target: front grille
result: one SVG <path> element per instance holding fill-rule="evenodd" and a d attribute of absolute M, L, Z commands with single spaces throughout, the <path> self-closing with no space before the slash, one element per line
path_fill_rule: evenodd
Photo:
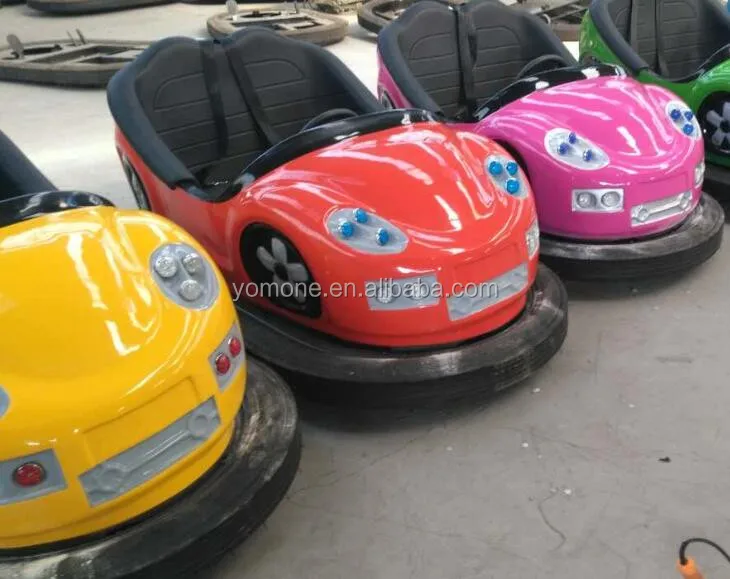
<path fill-rule="evenodd" d="M 632 226 L 638 226 L 650 224 L 671 217 L 681 215 L 687 211 L 692 205 L 691 191 L 687 191 L 661 199 L 635 206 L 631 209 L 631 220 Z"/>
<path fill-rule="evenodd" d="M 458 296 L 450 296 L 446 301 L 450 320 L 455 321 L 471 316 L 512 297 L 527 288 L 529 274 L 527 263 L 523 263 L 515 268 L 497 277 L 482 283 L 467 285 Z"/>
<path fill-rule="evenodd" d="M 215 399 L 211 398 L 161 431 L 133 447 L 98 465 L 80 476 L 80 481 L 92 507 L 119 497 L 156 476 L 191 453 L 211 437 L 221 423 Z"/>

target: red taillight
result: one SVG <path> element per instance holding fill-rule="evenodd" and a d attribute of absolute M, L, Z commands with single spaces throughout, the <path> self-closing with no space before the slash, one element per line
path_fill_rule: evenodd
<path fill-rule="evenodd" d="M 232 357 L 237 357 L 241 353 L 242 349 L 242 345 L 240 340 L 236 337 L 232 337 L 228 342 L 229 351 Z"/>
<path fill-rule="evenodd" d="M 40 464 L 33 462 L 22 464 L 13 473 L 13 481 L 18 485 L 24 487 L 32 487 L 41 484 L 46 478 L 46 471 Z"/>
<path fill-rule="evenodd" d="M 227 355 L 223 354 L 219 354 L 215 360 L 215 364 L 216 370 L 220 375 L 226 374 L 230 370 L 231 364 L 231 360 Z"/>

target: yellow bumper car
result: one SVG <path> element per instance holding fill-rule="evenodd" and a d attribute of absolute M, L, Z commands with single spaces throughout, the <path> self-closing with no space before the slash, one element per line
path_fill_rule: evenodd
<path fill-rule="evenodd" d="M 112 579 L 124 577 L 179 578 L 197 570 L 240 541 L 268 516 L 289 487 L 298 466 L 300 447 L 296 408 L 288 388 L 274 372 L 245 357 L 242 333 L 224 280 L 200 245 L 173 223 L 148 212 L 120 210 L 98 195 L 57 191 L 4 135 L 0 133 L 0 464 L 0 577 L 18 579 Z"/>

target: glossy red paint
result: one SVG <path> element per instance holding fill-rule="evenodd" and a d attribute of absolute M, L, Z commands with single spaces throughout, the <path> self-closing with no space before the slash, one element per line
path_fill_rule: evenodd
<path fill-rule="evenodd" d="M 253 223 L 264 223 L 276 229 L 294 243 L 324 293 L 332 287 L 353 287 L 362 295 L 367 281 L 435 274 L 446 293 L 456 284 L 483 283 L 524 263 L 528 264 L 530 287 L 537 271 L 537 255 L 528 259 L 525 234 L 536 216 L 533 198 L 529 186 L 524 198 L 513 197 L 494 185 L 487 176 L 484 162 L 490 154 L 508 155 L 498 144 L 467 131 L 456 131 L 434 122 L 415 124 L 353 137 L 304 155 L 264 175 L 227 202 L 212 203 L 196 198 L 181 188 L 171 190 L 152 173 L 117 129 L 116 138 L 120 154 L 127 157 L 141 178 L 154 211 L 163 214 L 192 233 L 212 255 L 237 294 L 250 279 L 240 256 L 240 241 L 244 230 Z M 372 311 L 365 296 L 322 297 L 322 315 L 316 319 L 308 318 L 271 304 L 266 298 L 251 298 L 258 305 L 309 327 L 348 341 L 380 346 L 407 347 L 455 343 L 492 332 L 513 320 L 525 306 L 527 290 L 459 321 L 450 321 L 444 298 L 436 306 L 400 311 Z M 404 252 L 393 255 L 368 255 L 352 249 L 328 231 L 326 221 L 331 212 L 344 207 L 359 207 L 386 219 L 407 234 L 410 240 Z"/>

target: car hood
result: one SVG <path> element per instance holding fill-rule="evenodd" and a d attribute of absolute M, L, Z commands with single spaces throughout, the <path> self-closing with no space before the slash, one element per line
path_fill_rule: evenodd
<path fill-rule="evenodd" d="M 183 331 L 189 314 L 164 297 L 150 274 L 149 261 L 152 251 L 163 242 L 171 240 L 172 225 L 156 216 L 106 207 L 65 211 L 0 228 L 0 268 L 4 273 L 0 291 L 0 353 L 0 384 L 11 391 L 14 384 L 42 388 L 45 396 L 52 395 L 52 384 L 65 384 L 80 378 L 111 384 L 122 366 L 131 374 L 133 368 L 153 370 L 171 355 L 169 343 L 163 344 L 170 331 Z M 130 376 L 134 381 L 142 376 Z"/>
<path fill-rule="evenodd" d="M 338 143 L 295 159 L 256 182 L 248 194 L 275 211 L 288 211 L 314 226 L 323 221 L 330 212 L 339 207 L 361 207 L 386 219 L 407 233 L 412 243 L 434 246 L 452 246 L 456 237 L 461 244 L 474 232 L 474 244 L 482 246 L 497 242 L 513 229 L 509 226 L 534 209 L 531 201 L 513 197 L 492 183 L 486 174 L 485 161 L 491 154 L 505 154 L 501 147 L 468 131 L 461 131 L 436 123 L 421 123 L 346 139 Z"/>
<path fill-rule="evenodd" d="M 490 128 L 489 134 L 496 132 L 520 146 L 533 149 L 535 153 L 544 154 L 544 138 L 547 131 L 556 128 L 570 129 L 604 150 L 611 160 L 606 172 L 667 171 L 690 159 L 702 142 L 685 136 L 673 126 L 665 111 L 667 101 L 679 99 L 661 87 L 642 84 L 630 78 L 618 77 L 601 77 L 573 82 L 536 91 L 504 107 L 481 122 Z"/>

